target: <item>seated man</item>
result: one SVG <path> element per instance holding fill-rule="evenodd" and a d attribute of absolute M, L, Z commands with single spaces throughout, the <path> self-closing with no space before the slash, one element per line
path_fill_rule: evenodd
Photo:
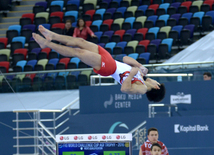
<path fill-rule="evenodd" d="M 108 76 L 110 75 L 121 84 L 121 91 L 128 94 L 147 94 L 148 99 L 151 101 L 157 102 L 161 101 L 164 97 L 165 93 L 165 88 L 163 84 L 160 84 L 156 81 L 149 78 L 142 77 L 147 73 L 148 70 L 135 60 L 130 57 L 124 57 L 123 60 L 124 63 L 119 62 L 114 60 L 108 52 L 100 46 L 93 43 L 87 41 L 81 38 L 76 38 L 68 36 L 60 35 L 52 32 L 46 29 L 40 25 L 38 30 L 44 35 L 46 39 L 37 34 L 33 33 L 33 37 L 38 44 L 39 44 L 42 49 L 48 47 L 54 50 L 62 55 L 69 57 L 78 57 L 81 61 L 90 66 L 93 67 L 94 71 L 99 74 L 103 76 Z M 55 40 L 67 46 L 65 46 L 53 43 L 51 40 Z M 71 45 L 73 47 L 67 47 Z M 77 47 L 79 48 L 72 48 Z M 145 82 L 144 79 L 145 78 Z"/>

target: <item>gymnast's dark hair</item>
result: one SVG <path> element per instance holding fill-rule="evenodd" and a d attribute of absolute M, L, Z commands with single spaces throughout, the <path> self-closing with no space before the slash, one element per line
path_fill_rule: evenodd
<path fill-rule="evenodd" d="M 147 97 L 149 101 L 154 102 L 160 102 L 165 96 L 165 88 L 164 84 L 162 84 L 158 87 L 160 87 L 160 89 L 151 89 L 151 91 L 148 91 L 146 94 Z"/>
<path fill-rule="evenodd" d="M 162 151 L 162 149 L 161 145 L 157 143 L 153 143 L 151 147 L 151 151 L 155 145 L 156 146 L 160 148 Z"/>

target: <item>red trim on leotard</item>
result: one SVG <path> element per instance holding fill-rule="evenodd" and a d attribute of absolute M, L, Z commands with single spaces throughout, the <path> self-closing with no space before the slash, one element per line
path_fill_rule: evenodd
<path fill-rule="evenodd" d="M 130 75 L 130 71 L 126 71 L 126 72 L 119 74 L 120 78 L 120 83 L 122 84 L 123 77 L 125 77 L 128 72 Z M 134 80 L 131 81 L 132 84 L 138 81 L 142 83 L 144 86 L 144 83 L 140 80 L 134 77 L 133 76 Z"/>

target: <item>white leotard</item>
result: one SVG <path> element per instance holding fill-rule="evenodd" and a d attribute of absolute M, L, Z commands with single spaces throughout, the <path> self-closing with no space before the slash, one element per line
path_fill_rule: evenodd
<path fill-rule="evenodd" d="M 122 85 L 122 84 L 126 78 L 127 78 L 130 73 L 130 71 L 132 67 L 130 65 L 123 63 L 120 62 L 115 60 L 116 61 L 116 65 L 117 67 L 115 72 L 113 72 L 115 73 L 111 75 L 116 81 Z M 138 71 L 136 75 L 133 77 L 132 82 L 133 83 L 137 81 L 138 81 L 145 85 L 145 84 L 141 75 L 139 71 Z"/>

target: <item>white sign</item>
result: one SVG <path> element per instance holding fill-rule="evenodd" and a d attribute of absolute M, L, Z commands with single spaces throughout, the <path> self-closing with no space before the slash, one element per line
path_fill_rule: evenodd
<path fill-rule="evenodd" d="M 56 141 L 57 143 L 64 142 L 81 142 L 85 141 L 83 142 L 98 141 L 132 141 L 132 134 L 77 134 L 75 135 L 56 135 Z"/>
<path fill-rule="evenodd" d="M 178 133 L 185 132 L 185 133 L 192 132 L 198 132 L 209 131 L 209 126 L 207 125 L 202 126 L 200 125 L 192 125 L 194 126 L 190 125 L 186 126 L 178 124 L 174 124 L 174 133 Z"/>
<path fill-rule="evenodd" d="M 191 94 L 187 94 L 185 95 L 182 91 L 181 93 L 179 92 L 178 91 L 177 95 L 170 95 L 170 103 L 173 104 L 183 103 L 186 104 L 191 104 Z"/>

